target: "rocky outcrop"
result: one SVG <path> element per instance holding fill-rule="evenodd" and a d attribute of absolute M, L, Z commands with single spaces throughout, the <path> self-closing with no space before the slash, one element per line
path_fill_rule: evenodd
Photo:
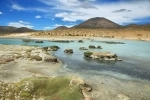
<path fill-rule="evenodd" d="M 42 61 L 42 57 L 41 57 L 38 55 L 31 55 L 30 58 L 30 60 Z"/>
<path fill-rule="evenodd" d="M 93 45 L 89 45 L 89 48 L 93 49 L 97 48 Z"/>
<path fill-rule="evenodd" d="M 43 50 L 48 51 L 57 51 L 57 50 L 61 48 L 59 47 L 54 45 L 54 46 L 47 47 L 43 47 Z"/>
<path fill-rule="evenodd" d="M 92 59 L 102 60 L 107 61 L 122 61 L 120 58 L 119 60 L 116 54 L 112 54 L 108 52 L 92 52 L 86 51 L 88 52 L 84 52 L 84 56 Z"/>
<path fill-rule="evenodd" d="M 64 52 L 69 54 L 73 53 L 73 49 L 68 49 L 64 50 Z"/>
<path fill-rule="evenodd" d="M 81 78 L 72 76 L 71 80 L 69 85 L 79 85 L 82 93 L 84 97 L 84 99 L 82 100 L 93 100 L 91 96 L 92 95 L 88 95 L 90 94 L 88 93 L 92 91 L 92 87 L 84 82 Z"/>
<path fill-rule="evenodd" d="M 56 51 L 61 48 L 57 46 L 51 46 L 50 45 L 49 50 Z"/>
<path fill-rule="evenodd" d="M 49 42 L 55 42 L 62 43 L 66 43 L 75 42 L 72 40 L 68 41 L 70 40 L 49 40 Z"/>
<path fill-rule="evenodd" d="M 90 57 L 93 53 L 89 51 L 85 51 L 87 52 L 84 52 L 84 56 L 87 57 L 89 57 L 90 59 Z"/>
<path fill-rule="evenodd" d="M 34 42 L 36 43 L 45 43 L 42 41 L 37 40 L 37 41 Z"/>
<path fill-rule="evenodd" d="M 102 49 L 102 47 L 101 46 L 97 46 L 97 49 Z"/>
<path fill-rule="evenodd" d="M 79 50 L 88 50 L 88 49 L 84 47 L 80 47 Z"/>
<path fill-rule="evenodd" d="M 80 40 L 77 42 L 82 43 L 83 43 L 83 40 Z"/>
<path fill-rule="evenodd" d="M 126 43 L 120 42 L 108 41 L 101 41 L 101 43 L 114 44 L 124 44 Z"/>
<path fill-rule="evenodd" d="M 92 49 L 102 49 L 102 47 L 98 45 L 97 47 L 93 45 L 89 45 L 89 48 Z"/>
<path fill-rule="evenodd" d="M 32 77 L 26 78 L 18 82 L 10 83 L 12 82 L 4 82 L 0 81 L 0 100 L 83 100 L 83 98 L 85 98 L 81 90 L 79 85 L 75 85 L 73 86 L 69 85 L 69 83 L 71 79 L 70 77 L 61 76 L 49 77 L 43 77 L 45 76 L 39 77 L 34 76 Z M 42 97 L 41 95 L 42 93 Z"/>
<path fill-rule="evenodd" d="M 49 62 L 56 62 L 54 63 L 58 62 L 58 59 L 54 57 L 46 57 L 45 56 L 44 61 Z"/>
<path fill-rule="evenodd" d="M 91 92 L 92 91 L 92 87 L 87 84 L 81 84 L 80 87 L 81 89 L 87 92 Z"/>

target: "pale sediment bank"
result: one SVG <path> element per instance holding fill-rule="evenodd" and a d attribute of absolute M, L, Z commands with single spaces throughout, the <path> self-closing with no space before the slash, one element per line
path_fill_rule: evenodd
<path fill-rule="evenodd" d="M 81 78 L 73 76 L 68 76 L 64 77 L 59 74 L 60 67 L 64 66 L 63 65 L 62 61 L 59 60 L 59 59 L 52 56 L 51 51 L 48 52 L 44 49 L 39 47 L 27 46 L 6 45 L 0 45 L 0 99 L 17 100 L 21 100 L 19 99 L 26 100 L 40 100 L 44 100 L 47 98 L 51 99 L 56 98 L 55 96 L 57 95 L 57 99 L 62 100 L 82 100 L 92 100 L 90 95 L 88 94 L 92 89 L 91 87 L 84 82 Z M 49 95 L 46 95 L 48 91 Z M 41 94 L 42 92 L 42 95 L 38 95 Z M 49 88 L 50 90 L 47 89 Z M 40 89 L 41 91 L 38 90 Z M 55 91 L 53 92 L 50 91 Z"/>
<path fill-rule="evenodd" d="M 13 82 L 21 80 L 21 79 L 29 77 L 34 75 L 37 76 L 49 76 L 54 75 L 58 72 L 57 71 L 63 64 L 59 59 L 58 62 L 54 62 L 52 61 L 48 62 L 44 61 L 44 59 L 49 58 L 54 58 L 51 54 L 47 53 L 44 51 L 39 47 L 25 46 L 7 45 L 0 45 L 0 80 L 2 81 L 9 82 L 9 81 Z"/>

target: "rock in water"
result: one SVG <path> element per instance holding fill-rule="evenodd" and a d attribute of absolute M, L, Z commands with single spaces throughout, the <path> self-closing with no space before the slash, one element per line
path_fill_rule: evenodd
<path fill-rule="evenodd" d="M 84 56 L 92 59 L 104 60 L 105 61 L 123 61 L 120 59 L 118 59 L 116 54 L 112 54 L 108 52 L 94 52 L 86 51 L 88 52 L 84 52 Z"/>
<path fill-rule="evenodd" d="M 89 45 L 89 48 L 93 49 L 97 48 L 93 45 Z"/>
<path fill-rule="evenodd" d="M 83 43 L 83 40 L 80 40 L 77 42 L 82 43 Z"/>
<path fill-rule="evenodd" d="M 102 47 L 101 46 L 97 46 L 97 49 L 102 49 Z"/>
<path fill-rule="evenodd" d="M 68 53 L 70 53 L 68 54 L 73 53 L 73 49 L 67 49 L 63 52 Z"/>
<path fill-rule="evenodd" d="M 79 50 L 88 50 L 88 49 L 84 47 L 80 47 Z"/>

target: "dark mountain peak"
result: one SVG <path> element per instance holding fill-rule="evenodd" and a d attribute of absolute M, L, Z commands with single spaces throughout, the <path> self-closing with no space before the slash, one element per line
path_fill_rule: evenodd
<path fill-rule="evenodd" d="M 88 19 L 89 20 L 108 20 L 106 18 L 102 17 L 96 17 Z"/>
<path fill-rule="evenodd" d="M 101 17 L 97 17 L 89 19 L 82 23 L 71 28 L 84 28 L 88 29 L 86 28 L 91 29 L 96 29 L 94 28 L 103 29 L 111 29 L 120 27 L 121 26 L 105 18 Z"/>
<path fill-rule="evenodd" d="M 53 30 L 57 30 L 68 29 L 68 27 L 64 26 L 60 26 L 56 28 Z"/>

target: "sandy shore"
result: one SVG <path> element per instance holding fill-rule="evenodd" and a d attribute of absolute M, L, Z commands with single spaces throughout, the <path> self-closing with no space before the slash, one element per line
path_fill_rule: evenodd
<path fill-rule="evenodd" d="M 52 62 L 48 62 L 44 61 L 45 57 L 54 57 L 51 55 L 47 55 L 41 48 L 35 47 L 24 46 L 0 45 L 0 80 L 6 82 L 14 82 L 19 81 L 27 77 L 36 76 L 52 76 L 57 75 L 57 70 L 64 64 L 60 61 L 56 62 L 58 63 Z M 30 57 L 35 57 L 35 55 L 39 55 L 42 59 L 42 60 L 37 61 L 34 59 L 30 59 L 32 58 L 27 57 L 29 53 L 28 51 L 30 51 Z"/>

